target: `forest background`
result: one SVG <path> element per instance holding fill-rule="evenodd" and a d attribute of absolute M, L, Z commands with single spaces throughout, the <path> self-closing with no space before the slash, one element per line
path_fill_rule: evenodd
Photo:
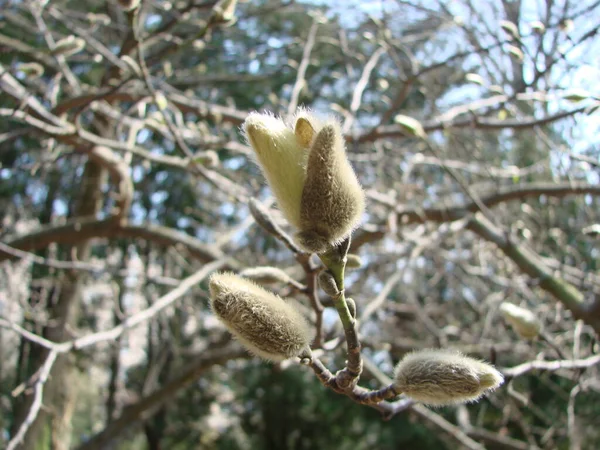
<path fill-rule="evenodd" d="M 272 0 L 252 2 L 186 0 L 5 1 L 0 4 L 0 447 L 31 449 L 396 449 L 591 449 L 600 447 L 600 347 L 600 258 L 599 157 L 600 1 L 542 0 L 406 0 L 305 2 Z M 375 389 L 387 383 L 395 362 L 414 349 L 448 347 L 493 362 L 506 376 L 506 385 L 479 403 L 431 410 L 409 402 L 388 417 L 325 388 L 310 369 L 292 361 L 271 365 L 252 357 L 234 341 L 208 309 L 208 276 L 213 272 L 275 265 L 291 279 L 268 288 L 300 301 L 318 328 L 318 355 L 333 370 L 344 365 L 345 349 L 339 320 L 327 296 L 316 289 L 315 260 L 296 253 L 257 224 L 249 209 L 250 198 L 269 211 L 276 223 L 289 233 L 239 128 L 249 112 L 257 110 L 287 116 L 303 104 L 322 117 L 333 114 L 341 121 L 349 158 L 366 192 L 367 210 L 350 248 L 362 265 L 347 274 L 345 291 L 355 300 L 365 369 L 360 384 Z M 535 339 L 524 339 L 503 320 L 499 307 L 505 301 L 531 310 L 544 327 Z"/>

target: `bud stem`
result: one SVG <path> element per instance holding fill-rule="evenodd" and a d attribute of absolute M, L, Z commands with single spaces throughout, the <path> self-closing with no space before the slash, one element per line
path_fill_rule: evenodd
<path fill-rule="evenodd" d="M 336 374 L 336 378 L 338 386 L 343 389 L 353 389 L 356 385 L 361 374 L 363 365 L 361 355 L 361 348 L 356 327 L 356 321 L 353 317 L 349 309 L 345 298 L 344 287 L 344 282 L 346 258 L 350 243 L 349 238 L 339 245 L 330 249 L 319 256 L 322 261 L 332 274 L 338 288 L 339 294 L 331 298 L 341 320 L 345 335 L 347 346 L 347 360 L 346 367 Z"/>

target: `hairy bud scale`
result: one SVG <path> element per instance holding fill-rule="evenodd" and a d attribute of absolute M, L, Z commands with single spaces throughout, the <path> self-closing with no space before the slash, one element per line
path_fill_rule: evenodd
<path fill-rule="evenodd" d="M 215 314 L 232 334 L 252 353 L 267 360 L 278 361 L 297 356 L 306 351 L 313 337 L 313 331 L 304 317 L 291 303 L 286 302 L 281 298 L 250 281 L 233 274 L 225 273 L 212 275 L 209 284 L 210 290 L 211 308 Z"/>

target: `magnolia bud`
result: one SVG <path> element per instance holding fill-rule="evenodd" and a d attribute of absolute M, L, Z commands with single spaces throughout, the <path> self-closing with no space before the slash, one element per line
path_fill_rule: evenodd
<path fill-rule="evenodd" d="M 125 11 L 131 11 L 135 9 L 140 5 L 141 1 L 142 0 L 118 0 L 118 2 Z"/>
<path fill-rule="evenodd" d="M 17 65 L 16 69 L 21 72 L 29 79 L 35 79 L 41 77 L 44 73 L 44 68 L 41 64 L 34 62 L 29 63 L 21 63 Z"/>
<path fill-rule="evenodd" d="M 217 21 L 222 22 L 228 22 L 234 20 L 235 16 L 235 12 L 237 4 L 237 0 L 220 0 L 213 8 L 213 12 Z"/>
<path fill-rule="evenodd" d="M 255 152 L 264 174 L 281 210 L 288 221 L 295 227 L 300 227 L 300 204 L 306 176 L 305 168 L 307 156 L 307 152 L 299 143 L 292 129 L 287 126 L 283 121 L 267 114 L 251 113 L 242 126 L 249 143 Z"/>
<path fill-rule="evenodd" d="M 337 297 L 340 293 L 335 280 L 332 274 L 327 270 L 320 272 L 318 277 L 320 286 L 323 291 L 328 295 L 332 297 Z"/>
<path fill-rule="evenodd" d="M 290 281 L 290 276 L 279 268 L 267 266 L 262 266 L 260 267 L 248 268 L 240 272 L 240 276 L 247 278 L 255 282 L 260 284 L 287 283 Z"/>
<path fill-rule="evenodd" d="M 535 314 L 527 309 L 515 305 L 504 301 L 500 306 L 500 311 L 504 318 L 513 328 L 518 335 L 525 339 L 533 339 L 539 335 L 541 328 L 541 324 Z"/>
<path fill-rule="evenodd" d="M 364 194 L 346 157 L 343 139 L 338 124 L 333 120 L 322 126 L 317 119 L 302 108 L 293 119 L 293 124 L 288 124 L 272 115 L 253 113 L 246 119 L 243 128 L 249 143 L 255 152 L 264 174 L 286 219 L 299 231 L 295 236 L 304 250 L 320 253 L 337 244 L 347 237 L 358 224 L 365 207 Z"/>
<path fill-rule="evenodd" d="M 287 303 L 275 294 L 267 291 L 250 281 L 235 275 L 226 273 L 212 275 L 209 283 L 212 310 L 228 329 L 249 351 L 266 360 L 279 361 L 308 353 L 309 345 L 313 337 L 313 333 L 308 323 L 302 314 L 291 303 Z"/>
<path fill-rule="evenodd" d="M 338 124 L 332 121 L 322 127 L 314 139 L 308 156 L 305 185 L 302 194 L 300 231 L 296 236 L 299 242 L 306 250 L 319 253 L 324 251 L 329 247 L 338 243 L 348 236 L 357 225 L 365 208 L 364 194 L 353 170 L 346 156 L 343 139 Z"/>
<path fill-rule="evenodd" d="M 357 269 L 361 267 L 363 265 L 361 257 L 355 254 L 348 254 L 346 258 L 346 266 L 344 266 L 348 269 Z"/>
<path fill-rule="evenodd" d="M 430 349 L 407 354 L 396 366 L 393 385 L 396 391 L 401 392 L 417 401 L 434 406 L 440 406 L 475 401 L 488 392 L 497 388 L 503 383 L 503 376 L 492 365 L 464 356 L 456 351 L 441 349 L 437 350 Z"/>
<path fill-rule="evenodd" d="M 345 300 L 349 311 L 352 318 L 356 319 L 356 315 L 357 311 L 356 309 L 356 305 L 355 301 L 351 298 L 346 298 Z"/>
<path fill-rule="evenodd" d="M 55 46 L 52 52 L 52 54 L 56 56 L 61 55 L 66 57 L 77 53 L 84 49 L 86 43 L 84 39 L 71 35 L 56 42 Z"/>

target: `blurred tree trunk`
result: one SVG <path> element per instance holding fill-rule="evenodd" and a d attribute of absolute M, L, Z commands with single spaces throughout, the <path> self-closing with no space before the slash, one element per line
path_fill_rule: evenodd
<path fill-rule="evenodd" d="M 44 389 L 43 406 L 37 418 L 30 427 L 20 448 L 27 450 L 39 450 L 49 448 L 56 450 L 66 450 L 70 447 L 71 435 L 71 422 L 77 395 L 77 381 L 74 354 L 64 354 L 58 356 Z M 85 272 L 64 272 L 56 283 L 54 301 L 50 300 L 47 306 L 48 320 L 43 331 L 43 336 L 51 341 L 60 342 L 72 339 L 78 323 L 81 295 Z M 101 187 L 103 171 L 102 166 L 88 160 L 85 166 L 80 193 L 77 197 L 71 218 L 95 215 L 100 210 L 102 199 Z M 33 345 L 29 359 L 29 368 L 25 380 L 37 372 L 43 364 L 48 354 L 47 350 Z M 12 431 L 16 432 L 24 421 L 31 406 L 31 395 L 17 406 Z M 89 243 L 85 242 L 79 245 L 68 248 L 66 252 L 71 258 L 84 261 L 89 258 L 91 250 Z"/>

